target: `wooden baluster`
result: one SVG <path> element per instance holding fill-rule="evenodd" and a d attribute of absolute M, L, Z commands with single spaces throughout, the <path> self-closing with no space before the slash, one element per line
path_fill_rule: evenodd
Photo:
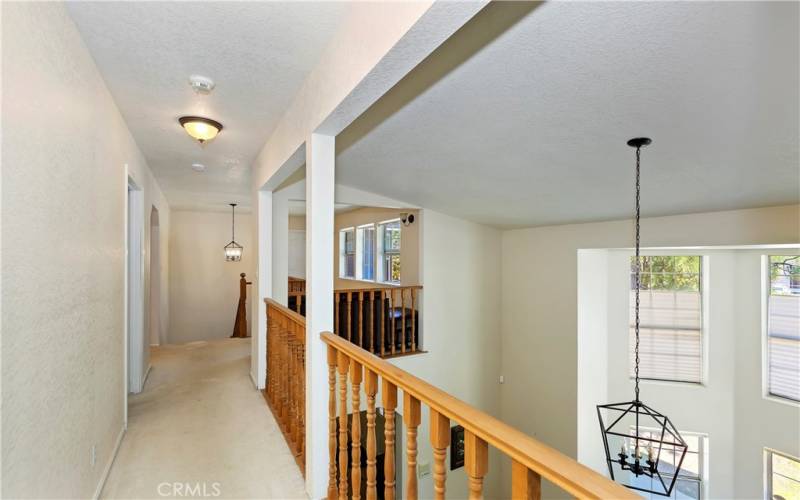
<path fill-rule="evenodd" d="M 366 496 L 367 500 L 376 500 L 377 496 L 376 483 L 377 485 L 376 455 L 377 453 L 375 428 L 376 412 L 377 374 L 368 369 L 365 372 L 365 378 L 364 383 L 367 402 L 367 434 L 366 441 L 367 445 L 366 472 Z"/>
<path fill-rule="evenodd" d="M 469 478 L 469 499 L 474 500 L 481 499 L 483 494 L 483 479 L 488 470 L 488 447 L 487 442 L 465 429 L 464 437 L 465 455 L 465 466 L 467 474 Z"/>
<path fill-rule="evenodd" d="M 338 292 L 334 291 L 334 329 L 333 334 L 340 334 L 339 315 L 339 306 L 340 296 Z"/>
<path fill-rule="evenodd" d="M 399 291 L 400 295 L 401 309 L 401 321 L 402 333 L 401 337 L 402 345 L 402 352 L 405 353 L 406 351 L 406 340 L 407 342 L 406 333 L 406 325 L 405 302 L 405 290 L 401 288 Z"/>
<path fill-rule="evenodd" d="M 407 499 L 416 500 L 418 493 L 416 465 L 417 467 L 417 428 L 420 424 L 421 414 L 420 401 L 412 396 L 408 392 L 404 392 L 404 411 L 403 418 L 406 428 L 407 477 L 405 494 Z"/>
<path fill-rule="evenodd" d="M 348 457 L 347 416 L 347 379 L 349 364 L 349 359 L 345 353 L 337 352 L 337 362 L 339 374 L 339 400 L 340 404 L 339 423 L 339 500 L 346 500 L 348 493 L 348 481 L 347 477 L 348 463 Z"/>
<path fill-rule="evenodd" d="M 415 288 L 410 290 L 411 300 L 411 351 L 414 352 L 417 350 L 416 331 L 416 320 L 417 314 L 416 310 L 417 294 L 417 289 Z"/>
<path fill-rule="evenodd" d="M 327 499 L 332 500 L 338 498 L 337 479 L 337 467 L 336 463 L 337 441 L 336 416 L 336 379 L 337 357 L 336 351 L 332 346 L 327 346 L 328 375 L 329 389 L 329 403 L 328 407 L 329 415 L 329 477 Z"/>
<path fill-rule="evenodd" d="M 300 395 L 301 387 L 304 383 L 304 378 L 302 377 L 301 358 L 301 345 L 299 341 L 299 334 L 300 324 L 293 321 L 293 360 L 294 366 L 293 373 L 294 387 L 293 396 L 294 418 L 294 436 L 297 444 L 298 452 L 301 448 L 300 439 L 302 432 L 301 424 L 302 422 L 302 415 L 301 406 L 304 406 L 304 401 L 301 403 Z"/>
<path fill-rule="evenodd" d="M 295 379 L 295 375 L 293 372 L 293 345 L 292 332 L 290 331 L 291 323 L 287 323 L 287 333 L 288 331 L 286 342 L 287 354 L 287 389 L 286 412 L 286 425 L 285 429 L 290 440 L 294 441 L 294 431 L 293 427 L 294 421 L 294 405 L 293 396 Z"/>
<path fill-rule="evenodd" d="M 450 423 L 449 419 L 431 408 L 430 413 L 430 438 L 433 451 L 434 462 L 433 469 L 433 478 L 435 494 L 435 499 L 440 500 L 445 498 L 446 469 L 445 464 L 447 449 L 450 443 Z"/>
<path fill-rule="evenodd" d="M 395 326 L 394 295 L 394 290 L 390 288 L 389 293 L 389 308 L 391 315 L 391 329 L 390 333 L 391 347 L 391 353 L 395 355 L 396 345 L 396 333 Z"/>
<path fill-rule="evenodd" d="M 295 304 L 297 313 L 300 314 L 301 308 L 301 303 L 302 297 L 298 294 L 297 293 Z"/>
<path fill-rule="evenodd" d="M 534 471 L 529 469 L 515 460 L 512 460 L 512 491 L 511 498 L 514 500 L 539 500 L 541 497 L 541 478 L 539 474 Z"/>
<path fill-rule="evenodd" d="M 358 303 L 359 307 L 358 316 L 358 320 L 359 324 L 358 329 L 358 343 L 359 347 L 364 347 L 363 340 L 363 324 L 365 315 L 363 308 L 363 291 L 358 291 Z"/>
<path fill-rule="evenodd" d="M 397 387 L 383 378 L 382 383 L 382 402 L 384 409 L 385 425 L 384 434 L 385 442 L 384 465 L 384 498 L 387 500 L 394 500 L 395 495 L 395 411 L 397 404 Z"/>
<path fill-rule="evenodd" d="M 385 346 L 386 342 L 385 333 L 386 312 L 385 297 L 385 293 L 382 289 L 378 293 L 380 300 L 380 304 L 379 308 L 380 312 L 380 356 L 383 357 L 385 356 Z"/>
<path fill-rule="evenodd" d="M 278 351 L 280 356 L 279 363 L 279 381 L 280 385 L 279 394 L 279 422 L 285 424 L 285 414 L 288 378 L 286 363 L 287 356 L 286 355 L 287 344 L 286 339 L 286 331 L 284 318 L 282 315 L 279 329 L 280 331 L 280 343 Z"/>
<path fill-rule="evenodd" d="M 352 301 L 352 292 L 346 292 L 347 304 L 347 327 L 346 332 L 348 341 L 352 341 L 351 336 L 351 322 L 352 304 L 351 299 Z"/>
<path fill-rule="evenodd" d="M 303 341 L 299 343 L 299 351 L 298 358 L 300 374 L 297 378 L 299 391 L 298 401 L 299 415 L 299 430 L 298 447 L 301 458 L 301 462 L 303 470 L 305 466 L 305 424 L 306 420 L 305 411 L 305 344 L 304 340 L 305 332 L 305 325 L 298 325 Z"/>
<path fill-rule="evenodd" d="M 366 333 L 369 340 L 369 351 L 374 354 L 375 353 L 374 342 L 374 323 L 373 325 L 374 317 L 374 308 L 375 304 L 374 297 L 374 291 L 367 291 L 367 297 L 369 300 L 369 307 L 365 311 L 365 323 L 367 326 L 367 331 Z"/>
<path fill-rule="evenodd" d="M 284 381 L 284 386 L 282 398 L 282 417 L 285 429 L 288 425 L 289 421 L 289 400 L 291 376 L 289 362 L 290 358 L 289 349 L 289 341 L 288 318 L 284 317 L 282 330 L 283 342 L 282 356 L 283 354 L 283 370 L 282 377 Z"/>
<path fill-rule="evenodd" d="M 353 360 L 350 366 L 350 370 L 352 389 L 352 426 L 351 430 L 352 450 L 351 481 L 352 499 L 360 499 L 361 473 L 360 408 L 360 386 L 362 379 L 363 372 L 361 364 Z"/>
<path fill-rule="evenodd" d="M 274 320 L 271 311 L 271 307 L 267 304 L 267 324 L 266 347 L 267 350 L 266 355 L 267 362 L 266 377 L 266 392 L 269 400 L 271 401 L 273 397 L 272 387 L 274 378 L 271 372 L 274 368 L 272 360 L 273 350 L 273 344 L 272 340 L 274 336 Z"/>

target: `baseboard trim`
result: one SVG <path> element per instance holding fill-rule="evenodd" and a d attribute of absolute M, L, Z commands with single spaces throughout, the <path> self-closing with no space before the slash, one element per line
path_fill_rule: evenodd
<path fill-rule="evenodd" d="M 97 500 L 102 492 L 103 489 L 119 450 L 123 438 L 126 431 L 124 424 L 119 433 L 111 456 L 104 470 L 99 483 L 93 496 L 93 500 Z"/>
<path fill-rule="evenodd" d="M 142 384 L 142 391 L 144 391 L 145 386 L 151 370 L 152 368 L 152 364 L 149 364 L 144 377 Z"/>
<path fill-rule="evenodd" d="M 259 390 L 258 384 L 256 379 L 252 371 L 249 372 L 251 380 L 251 381 L 253 384 L 255 389 L 258 390 Z"/>

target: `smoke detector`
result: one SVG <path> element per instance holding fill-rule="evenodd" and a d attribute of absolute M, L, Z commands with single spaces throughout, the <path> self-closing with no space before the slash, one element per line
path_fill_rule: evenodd
<path fill-rule="evenodd" d="M 200 163 L 193 163 L 191 166 L 192 169 L 197 172 L 204 172 L 206 169 L 205 165 L 204 165 Z"/>
<path fill-rule="evenodd" d="M 192 88 L 196 93 L 206 95 L 210 93 L 215 87 L 215 82 L 210 78 L 200 75 L 190 75 L 189 82 Z"/>

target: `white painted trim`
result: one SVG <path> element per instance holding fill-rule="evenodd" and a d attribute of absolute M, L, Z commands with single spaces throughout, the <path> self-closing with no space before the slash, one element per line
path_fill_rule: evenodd
<path fill-rule="evenodd" d="M 126 431 L 127 426 L 123 426 L 118 434 L 113 451 L 105 467 L 103 473 L 92 497 L 93 500 L 97 500 L 102 492 L 108 477 L 121 445 L 122 440 Z"/>
<path fill-rule="evenodd" d="M 249 374 L 250 376 L 251 382 L 252 382 L 255 389 L 258 390 L 263 389 L 258 387 L 258 383 L 252 371 L 252 369 Z"/>
<path fill-rule="evenodd" d="M 126 289 L 127 293 L 126 312 L 129 308 L 133 317 L 126 314 L 127 371 L 127 392 L 137 393 L 141 392 L 143 386 L 144 332 L 144 291 L 145 273 L 144 250 L 144 192 L 129 175 L 127 181 L 126 205 L 129 209 L 126 213 Z M 133 258 L 129 255 L 130 251 L 130 246 L 134 246 L 138 255 Z M 131 296 L 131 289 L 135 289 L 135 293 Z M 131 262 L 136 263 L 131 270 Z"/>

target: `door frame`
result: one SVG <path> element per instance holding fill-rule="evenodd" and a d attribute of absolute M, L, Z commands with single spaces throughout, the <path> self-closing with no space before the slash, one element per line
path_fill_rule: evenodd
<path fill-rule="evenodd" d="M 144 192 L 130 176 L 126 174 L 125 233 L 125 340 L 124 344 L 125 384 L 125 421 L 127 426 L 127 402 L 128 394 L 141 392 L 142 384 L 144 333 L 144 271 Z"/>

